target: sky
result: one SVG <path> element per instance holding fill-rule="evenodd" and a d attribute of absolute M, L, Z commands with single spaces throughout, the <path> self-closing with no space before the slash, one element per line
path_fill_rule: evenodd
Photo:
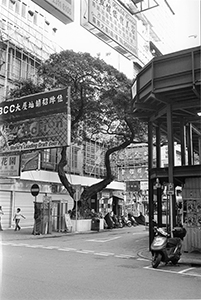
<path fill-rule="evenodd" d="M 197 46 L 201 46 L 201 0 L 168 0 L 168 2 L 172 8 L 175 13 L 174 20 L 174 27 L 175 31 L 174 32 L 175 50 L 180 50 Z"/>
<path fill-rule="evenodd" d="M 100 57 L 106 61 L 106 62 L 111 64 L 120 71 L 127 72 L 127 76 L 131 78 L 133 75 L 133 70 L 131 65 L 126 58 L 122 58 L 118 53 L 86 30 L 80 26 L 79 5 L 80 1 L 75 0 L 75 18 L 74 22 L 67 25 L 62 24 L 57 32 L 57 43 L 64 49 L 71 49 L 77 52 L 89 52 L 93 56 L 97 56 L 100 52 Z M 201 0 L 167 0 L 176 15 L 170 14 L 170 22 L 173 29 L 170 30 L 170 36 L 163 36 L 163 44 L 170 42 L 170 38 L 173 42 L 171 44 L 171 50 L 169 50 L 167 46 L 162 48 L 168 49 L 166 53 L 162 52 L 164 54 L 201 45 L 201 25 L 200 21 L 201 11 Z M 160 6 L 160 2 L 164 2 L 164 0 L 156 0 Z"/>

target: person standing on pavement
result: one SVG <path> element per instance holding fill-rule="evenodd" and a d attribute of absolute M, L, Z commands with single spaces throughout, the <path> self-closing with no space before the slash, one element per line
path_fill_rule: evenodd
<path fill-rule="evenodd" d="M 19 225 L 21 218 L 27 219 L 25 218 L 26 217 L 21 214 L 21 209 L 19 208 L 17 208 L 17 212 L 16 212 L 14 217 L 13 220 L 14 222 L 15 220 L 15 230 L 16 232 L 18 228 L 19 231 L 21 229 Z"/>
<path fill-rule="evenodd" d="M 2 208 L 2 206 L 0 206 L 0 231 L 3 231 L 1 221 L 2 215 L 4 215 Z"/>

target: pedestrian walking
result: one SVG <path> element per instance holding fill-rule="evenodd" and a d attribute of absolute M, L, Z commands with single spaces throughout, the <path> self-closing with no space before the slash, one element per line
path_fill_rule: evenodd
<path fill-rule="evenodd" d="M 3 215 L 4 215 L 2 208 L 2 206 L 0 206 L 0 231 L 3 231 L 1 222 L 2 216 Z"/>
<path fill-rule="evenodd" d="M 16 232 L 18 228 L 19 231 L 21 229 L 19 225 L 21 218 L 27 219 L 25 218 L 26 217 L 21 214 L 21 209 L 19 208 L 17 208 L 17 212 L 16 212 L 14 217 L 13 220 L 14 222 L 15 220 L 15 230 Z"/>

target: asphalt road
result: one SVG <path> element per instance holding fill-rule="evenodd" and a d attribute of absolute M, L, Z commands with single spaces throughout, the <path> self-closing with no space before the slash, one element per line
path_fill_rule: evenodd
<path fill-rule="evenodd" d="M 156 270 L 151 268 L 149 260 L 139 258 L 138 251 L 148 243 L 148 233 L 142 228 L 132 228 L 134 227 L 100 233 L 86 234 L 67 236 L 62 237 L 36 240 L 22 240 L 2 242 L 1 251 L 2 268 L 1 279 L 1 300 L 22 299 L 30 300 L 35 299 L 40 300 L 45 299 L 50 300 L 54 299 L 83 300 L 91 299 L 96 300 L 100 299 L 104 300 L 109 299 L 201 299 L 201 274 L 200 269 L 192 268 L 189 266 L 162 266 Z"/>

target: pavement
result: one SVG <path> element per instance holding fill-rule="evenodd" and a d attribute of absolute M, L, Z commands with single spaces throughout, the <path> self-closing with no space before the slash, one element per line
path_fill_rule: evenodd
<path fill-rule="evenodd" d="M 73 233 L 65 232 L 52 232 L 51 234 L 37 235 L 33 235 L 32 232 L 33 228 L 28 227 L 30 228 L 23 228 L 22 227 L 20 231 L 15 231 L 12 229 L 8 229 L 1 231 L 0 232 L 0 243 L 3 242 L 9 241 L 26 240 L 33 240 L 62 237 L 68 235 L 89 234 L 97 233 L 97 231 L 92 231 L 94 230 L 83 232 L 71 232 Z M 201 252 L 195 251 L 196 252 L 187 253 L 183 252 L 181 257 L 179 261 L 180 264 L 185 264 L 193 266 L 195 265 L 197 266 L 201 266 Z M 143 247 L 139 250 L 138 251 L 138 256 L 145 259 L 151 260 L 151 253 L 147 247 L 147 242 L 148 241 L 144 240 L 144 247 Z M 146 228 L 143 226 L 138 226 L 134 228 L 136 229 L 134 230 L 142 230 L 146 231 Z M 98 231 L 101 232 L 116 230 L 120 230 L 118 229 L 106 229 Z"/>

